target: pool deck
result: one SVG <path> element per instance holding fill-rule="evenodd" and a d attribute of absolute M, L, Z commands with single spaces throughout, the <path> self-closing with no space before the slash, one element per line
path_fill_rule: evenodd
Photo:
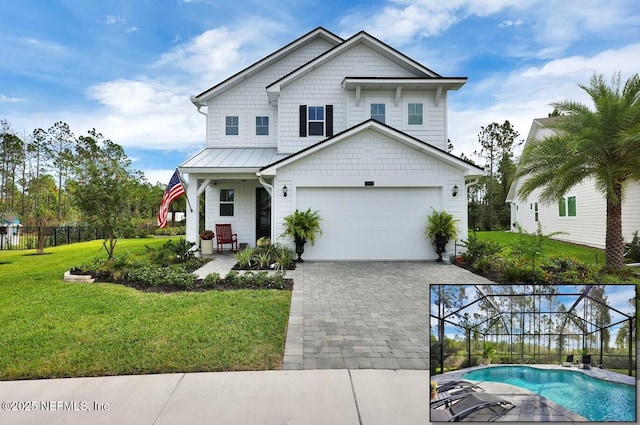
<path fill-rule="evenodd" d="M 562 422 L 589 421 L 586 418 L 544 397 L 523 388 L 507 384 L 484 381 L 467 380 L 482 388 L 488 393 L 501 397 L 517 406 L 497 420 L 505 422 Z M 582 373 L 597 378 L 635 386 L 637 378 L 597 368 L 593 368 L 589 370 L 579 369 L 575 367 L 565 367 L 558 365 L 546 365 L 528 364 L 519 366 L 526 366 L 544 369 L 572 370 L 578 373 Z M 489 367 L 508 365 L 482 365 L 433 376 L 429 379 L 440 383 L 451 380 L 465 380 L 462 375 L 473 370 Z M 471 415 L 465 420 L 470 421 L 483 421 L 482 416 Z"/>

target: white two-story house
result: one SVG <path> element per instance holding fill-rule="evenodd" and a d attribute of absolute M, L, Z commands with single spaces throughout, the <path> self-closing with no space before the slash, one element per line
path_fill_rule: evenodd
<path fill-rule="evenodd" d="M 387 259 L 420 260 L 437 258 L 431 243 L 423 237 L 428 215 L 435 210 L 447 210 L 458 219 L 459 240 L 467 236 L 467 212 L 466 183 L 483 174 L 482 170 L 447 152 L 447 94 L 465 85 L 466 78 L 441 76 L 366 33 L 361 32 L 345 40 L 319 27 L 238 73 L 192 98 L 192 102 L 206 118 L 206 147 L 178 167 L 188 182 L 187 195 L 194 211 L 187 211 L 187 240 L 198 241 L 199 228 L 214 229 L 215 223 L 230 223 L 240 242 L 253 247 L 259 237 L 268 236 L 275 242 L 292 243 L 290 239 L 281 237 L 284 217 L 296 210 L 317 209 L 322 219 L 322 234 L 313 246 L 306 244 L 304 258 L 322 260 L 364 260 Z M 200 202 L 204 202 L 204 227 L 199 221 Z"/>
<path fill-rule="evenodd" d="M 518 226 L 528 233 L 536 233 L 539 225 L 542 232 L 546 234 L 560 232 L 553 238 L 569 242 L 604 249 L 606 245 L 606 201 L 602 192 L 597 189 L 594 181 L 589 179 L 576 185 L 557 203 L 542 203 L 539 199 L 542 188 L 535 189 L 526 199 L 519 199 L 518 192 L 528 177 L 524 176 L 512 182 L 506 201 L 511 207 L 511 231 L 518 231 Z M 622 228 L 624 241 L 631 242 L 635 231 L 640 231 L 640 183 L 631 181 L 626 184 L 622 207 Z M 547 127 L 547 123 L 554 118 L 539 118 L 533 120 L 525 145 L 553 135 L 553 130 Z"/>

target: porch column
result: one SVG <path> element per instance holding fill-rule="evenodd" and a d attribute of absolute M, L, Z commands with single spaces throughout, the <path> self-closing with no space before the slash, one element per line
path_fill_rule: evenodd
<path fill-rule="evenodd" d="M 187 241 L 192 242 L 199 243 L 199 204 L 198 187 L 197 185 L 198 181 L 197 176 L 190 174 L 188 176 L 188 187 L 186 191 L 186 195 L 189 201 L 187 204 L 186 219 L 186 237 Z M 189 205 L 191 205 L 192 210 L 189 209 Z"/>

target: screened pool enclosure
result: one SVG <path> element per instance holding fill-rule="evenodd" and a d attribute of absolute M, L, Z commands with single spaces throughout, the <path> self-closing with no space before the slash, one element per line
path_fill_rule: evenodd
<path fill-rule="evenodd" d="M 600 367 L 631 375 L 636 373 L 636 285 L 430 285 L 430 367 L 433 374 L 485 363 L 518 364 L 564 364 L 570 354 L 578 362 L 586 355 L 590 355 L 592 367 Z"/>

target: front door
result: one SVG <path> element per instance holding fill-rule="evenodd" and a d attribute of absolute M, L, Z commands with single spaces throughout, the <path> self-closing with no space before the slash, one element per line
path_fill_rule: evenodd
<path fill-rule="evenodd" d="M 256 188 L 256 239 L 263 237 L 271 238 L 271 197 L 265 188 Z"/>

